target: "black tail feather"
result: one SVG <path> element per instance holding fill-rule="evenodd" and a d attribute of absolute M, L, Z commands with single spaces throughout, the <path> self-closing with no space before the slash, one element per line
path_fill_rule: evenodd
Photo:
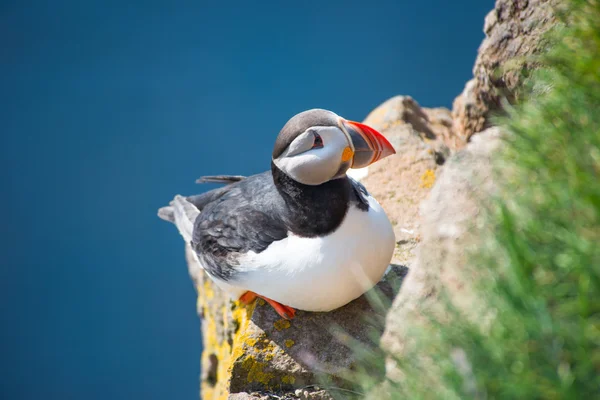
<path fill-rule="evenodd" d="M 235 175 L 218 175 L 214 176 L 203 176 L 196 180 L 196 183 L 217 183 L 230 184 L 241 181 L 246 178 L 245 176 Z"/>

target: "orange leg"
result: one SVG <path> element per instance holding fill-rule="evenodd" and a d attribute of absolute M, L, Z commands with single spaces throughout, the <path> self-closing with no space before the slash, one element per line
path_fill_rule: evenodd
<path fill-rule="evenodd" d="M 239 299 L 243 304 L 249 304 L 257 298 L 261 298 L 271 305 L 274 309 L 282 318 L 287 319 L 293 319 L 295 316 L 296 310 L 290 307 L 284 305 L 266 297 L 262 296 L 250 291 L 246 291 Z"/>
<path fill-rule="evenodd" d="M 294 318 L 295 316 L 296 310 L 288 306 L 286 306 L 282 304 L 270 299 L 262 296 L 257 296 L 263 299 L 272 306 L 275 310 L 282 318 L 287 319 L 289 320 Z"/>
<path fill-rule="evenodd" d="M 244 304 L 247 305 L 249 304 L 257 298 L 257 297 L 256 293 L 250 291 L 246 291 L 239 299 L 239 301 Z"/>

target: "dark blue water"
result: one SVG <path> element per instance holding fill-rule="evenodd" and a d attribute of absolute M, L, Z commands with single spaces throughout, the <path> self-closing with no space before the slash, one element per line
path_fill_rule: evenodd
<path fill-rule="evenodd" d="M 251 174 L 268 169 L 274 137 L 287 119 L 299 111 L 315 107 L 328 108 L 350 119 L 360 120 L 384 99 L 397 94 L 410 94 L 425 106 L 449 105 L 470 77 L 485 14 L 493 5 L 493 0 L 465 0 L 460 7 L 449 1 L 409 2 L 387 1 L 366 7 L 364 2 L 249 2 L 155 1 L 5 1 L 0 2 L 0 174 L 2 214 L 0 252 L 0 397 L 6 399 L 195 399 L 198 393 L 200 339 L 194 290 L 187 274 L 182 240 L 173 227 L 155 217 L 156 209 L 177 193 L 190 194 L 207 188 L 194 185 L 194 179 L 203 174 Z"/>

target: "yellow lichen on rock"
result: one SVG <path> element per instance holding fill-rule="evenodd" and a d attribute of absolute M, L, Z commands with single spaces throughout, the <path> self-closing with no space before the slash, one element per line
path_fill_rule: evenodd
<path fill-rule="evenodd" d="M 204 399 L 219 400 L 227 398 L 227 392 L 222 381 L 217 378 L 225 374 L 221 360 L 226 359 L 230 354 L 230 347 L 226 340 L 221 344 L 217 339 L 217 335 L 216 324 L 210 320 L 206 320 L 205 326 L 203 330 L 204 336 L 204 342 L 205 348 L 202 354 L 202 364 L 204 369 L 211 365 L 211 356 L 214 356 L 219 362 L 216 369 L 215 381 L 212 385 L 209 379 L 203 380 L 201 387 Z"/>
<path fill-rule="evenodd" d="M 233 321 L 237 324 L 237 330 L 233 336 L 233 347 L 231 357 L 232 361 L 234 361 L 242 357 L 248 348 L 252 348 L 256 343 L 257 339 L 250 336 L 247 327 L 256 303 L 244 307 L 239 302 L 235 302 L 235 306 L 232 312 Z M 228 366 L 229 370 L 230 370 L 234 363 L 230 362 Z"/>
<path fill-rule="evenodd" d="M 206 279 L 203 285 L 203 289 L 197 292 L 202 293 L 202 297 L 205 297 L 206 299 L 210 299 L 214 298 L 214 291 L 212 286 L 212 282 L 210 280 Z"/>
<path fill-rule="evenodd" d="M 258 382 L 268 387 L 271 380 L 274 376 L 274 374 L 264 372 L 264 368 L 267 366 L 267 363 L 257 361 L 254 356 L 247 356 L 242 363 L 243 368 L 248 371 L 247 379 L 248 383 Z"/>
<path fill-rule="evenodd" d="M 226 399 L 228 396 L 228 391 L 226 385 L 226 380 L 220 378 L 226 376 L 227 370 L 227 361 L 231 356 L 231 348 L 228 342 L 219 333 L 217 324 L 221 324 L 221 318 L 226 321 L 227 317 L 223 310 L 224 307 L 213 306 L 209 300 L 214 298 L 214 292 L 211 286 L 211 282 L 206 280 L 202 286 L 198 288 L 198 304 L 204 315 L 211 318 L 204 318 L 203 329 L 204 349 L 201 355 L 203 370 L 213 370 L 205 374 L 213 374 L 213 376 L 202 379 L 201 388 L 203 399 L 218 400 Z M 217 364 L 213 366 L 215 359 Z M 226 322 L 222 324 L 225 326 Z"/>
<path fill-rule="evenodd" d="M 431 169 L 427 169 L 423 174 L 421 177 L 421 185 L 419 185 L 423 188 L 431 188 L 435 182 L 436 178 L 436 176 L 435 171 Z"/>
<path fill-rule="evenodd" d="M 238 376 L 242 373 L 248 383 L 260 384 L 260 387 L 267 390 L 277 389 L 281 383 L 275 373 L 269 370 L 270 362 L 276 357 L 281 355 L 281 350 L 278 345 L 269 339 L 264 332 L 253 329 L 248 327 L 250 315 L 249 313 L 247 322 L 240 326 L 239 330 L 233 338 L 233 346 L 232 359 L 228 373 L 231 376 Z"/>
<path fill-rule="evenodd" d="M 244 354 L 244 349 L 239 347 L 247 340 L 246 346 L 255 346 L 257 339 L 244 337 L 249 319 L 254 309 L 254 305 L 246 306 L 242 305 L 238 302 L 232 303 L 226 295 L 219 296 L 219 301 L 216 301 L 216 293 L 210 280 L 204 277 L 204 281 L 198 285 L 198 308 L 204 315 L 202 327 L 204 346 L 202 354 L 202 367 L 204 376 L 201 384 L 202 398 L 206 400 L 216 400 L 227 399 L 229 392 L 229 378 L 234 360 Z M 254 370 L 253 375 L 261 377 L 259 370 Z"/>
<path fill-rule="evenodd" d="M 275 328 L 279 331 L 290 328 L 291 324 L 289 320 L 281 319 L 273 323 Z"/>
<path fill-rule="evenodd" d="M 291 348 L 295 343 L 295 341 L 290 339 L 286 339 L 288 340 L 285 340 L 285 345 L 287 348 Z"/>

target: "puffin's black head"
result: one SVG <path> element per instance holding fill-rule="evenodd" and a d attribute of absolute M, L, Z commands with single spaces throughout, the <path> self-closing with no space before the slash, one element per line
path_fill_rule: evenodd
<path fill-rule="evenodd" d="M 334 113 L 323 109 L 312 109 L 296 115 L 287 122 L 277 137 L 272 155 L 274 164 L 286 174 L 298 182 L 308 185 L 318 185 L 343 176 L 349 168 L 362 168 L 379 160 L 395 153 L 394 149 L 384 136 L 372 128 L 356 122 L 345 120 Z"/>

